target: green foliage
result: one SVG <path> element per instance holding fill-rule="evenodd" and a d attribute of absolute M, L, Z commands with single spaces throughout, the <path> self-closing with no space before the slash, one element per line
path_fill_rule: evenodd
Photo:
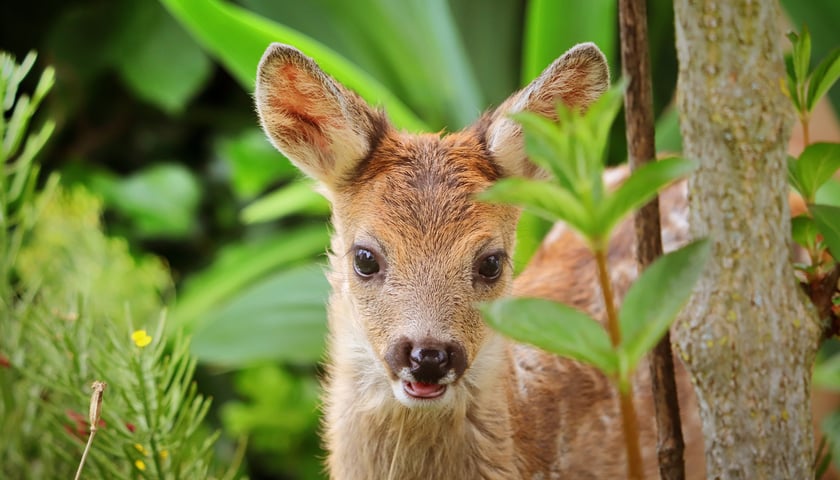
<path fill-rule="evenodd" d="M 517 204 L 553 221 L 562 220 L 585 238 L 593 250 L 604 250 L 612 230 L 623 217 L 652 198 L 658 190 L 687 174 L 695 168 L 694 163 L 681 159 L 670 159 L 656 162 L 638 170 L 613 192 L 608 191 L 603 181 L 604 165 L 604 150 L 607 143 L 609 128 L 622 102 L 622 87 L 615 87 L 606 93 L 582 115 L 561 105 L 557 107 L 559 121 L 555 122 L 531 113 L 520 113 L 514 117 L 524 127 L 526 148 L 532 161 L 553 175 L 552 182 L 517 178 L 502 179 L 480 196 L 484 200 Z"/>
<path fill-rule="evenodd" d="M 319 419 L 317 410 L 319 390 L 316 382 L 312 376 L 296 374 L 275 364 L 259 364 L 242 370 L 235 380 L 235 389 L 242 399 L 226 403 L 221 412 L 221 418 L 225 429 L 235 436 L 249 436 L 252 450 L 264 460 L 273 470 L 289 472 L 299 478 L 324 478 L 320 455 L 313 455 L 312 450 L 317 451 L 318 439 L 315 433 Z M 282 414 L 278 414 L 278 404 L 283 406 Z"/>
<path fill-rule="evenodd" d="M 261 360 L 276 360 L 297 363 L 314 363 L 322 358 L 326 328 L 324 320 L 328 283 L 321 268 L 305 266 L 279 272 L 255 283 L 234 298 L 208 313 L 203 320 L 203 326 L 194 333 L 193 352 L 204 362 L 229 366 L 245 366 Z"/>
<path fill-rule="evenodd" d="M 807 146 L 798 158 L 789 157 L 788 164 L 788 179 L 791 184 L 803 197 L 807 203 L 814 203 L 817 191 L 830 180 L 833 175 L 840 167 L 840 144 L 832 143 L 815 143 Z"/>
<path fill-rule="evenodd" d="M 822 235 L 829 251 L 835 259 L 840 259 L 840 207 L 821 205 L 810 205 L 809 210 L 813 217 L 819 231 Z"/>
<path fill-rule="evenodd" d="M 710 256 L 711 246 L 709 240 L 700 240 L 660 257 L 644 271 L 629 289 L 622 303 L 619 313 L 619 319 L 622 338 L 618 351 L 621 369 L 627 375 L 635 370 L 642 357 L 650 351 L 663 336 L 688 300 Z"/>
<path fill-rule="evenodd" d="M 595 366 L 609 376 L 615 376 L 619 369 L 618 355 L 613 349 L 606 331 L 603 326 L 583 312 L 568 306 L 548 300 L 533 298 L 507 298 L 481 305 L 481 313 L 489 325 L 498 331 L 520 342 L 532 344 L 550 352 Z"/>
<path fill-rule="evenodd" d="M 608 132 L 622 98 L 621 87 L 612 89 L 583 114 L 558 106 L 558 121 L 554 122 L 534 114 L 518 114 L 514 118 L 522 124 L 529 158 L 554 176 L 552 181 L 538 181 L 519 178 L 502 179 L 480 196 L 485 200 L 518 204 L 550 219 L 564 221 L 585 239 L 598 260 L 599 278 L 608 278 L 605 258 L 612 230 L 620 221 L 655 195 L 657 191 L 692 171 L 696 167 L 690 161 L 671 159 L 652 163 L 635 171 L 615 191 L 609 191 L 603 181 L 603 161 Z M 486 321 L 496 329 L 517 340 L 533 344 L 552 352 L 591 364 L 612 378 L 623 392 L 628 392 L 632 374 L 642 358 L 666 332 L 689 297 L 709 257 L 710 247 L 707 241 L 699 241 L 661 257 L 642 273 L 627 293 L 617 319 L 608 318 L 610 336 L 596 320 L 573 308 L 544 300 L 530 299 L 508 299 L 496 301 L 482 307 Z M 602 285 L 606 305 L 613 305 L 609 285 Z"/>
<path fill-rule="evenodd" d="M 172 284 L 160 261 L 147 257 L 134 260 L 123 240 L 105 238 L 100 225 L 101 203 L 80 188 L 64 192 L 52 177 L 40 193 L 33 188 L 37 167 L 33 160 L 51 127 L 26 137 L 26 126 L 51 82 L 51 70 L 43 75 L 32 101 L 14 92 L 34 61 L 33 54 L 20 67 L 7 54 L 0 54 L 0 90 L 6 93 L 3 111 L 13 110 L 11 122 L 0 125 L 3 139 L 12 138 L 0 180 L 0 230 L 2 237 L 0 292 L 0 427 L 0 471 L 4 478 L 63 478 L 76 470 L 91 427 L 86 416 L 90 395 L 89 387 L 94 380 L 107 382 L 97 436 L 86 462 L 85 478 L 219 478 L 213 457 L 214 436 L 201 426 L 210 402 L 199 394 L 192 379 L 197 361 L 189 356 L 189 342 L 183 337 L 172 338 L 170 351 L 163 335 L 163 297 Z M 25 136 L 27 147 L 17 156 L 17 147 Z M 17 191 L 16 184 L 30 185 Z"/>

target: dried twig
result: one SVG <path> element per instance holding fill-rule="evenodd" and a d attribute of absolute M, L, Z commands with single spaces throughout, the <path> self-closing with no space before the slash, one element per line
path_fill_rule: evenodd
<path fill-rule="evenodd" d="M 101 381 L 94 381 L 91 387 L 93 391 L 90 402 L 89 413 L 89 422 L 90 434 L 79 464 L 74 480 L 79 480 L 81 475 L 82 470 L 97 430 L 97 426 L 100 420 L 101 414 L 103 394 L 107 384 Z"/>

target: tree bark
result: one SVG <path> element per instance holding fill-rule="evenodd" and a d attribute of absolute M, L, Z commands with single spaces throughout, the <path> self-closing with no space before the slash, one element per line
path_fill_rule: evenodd
<path fill-rule="evenodd" d="M 701 166 L 689 181 L 692 234 L 712 238 L 713 256 L 675 332 L 677 349 L 691 375 L 698 397 L 706 449 L 707 477 L 720 479 L 813 478 L 813 444 L 810 404 L 811 369 L 820 336 L 818 319 L 797 285 L 790 261 L 790 224 L 787 195 L 785 146 L 791 130 L 793 111 L 781 88 L 785 73 L 781 48 L 780 13 L 776 0 L 675 0 L 677 50 L 680 65 L 678 95 L 685 156 L 697 160 Z"/>
<path fill-rule="evenodd" d="M 619 5 L 622 69 L 624 78 L 629 82 L 625 96 L 626 132 L 630 167 L 634 170 L 656 159 L 650 65 L 647 35 L 647 20 L 645 0 L 620 0 Z M 660 476 L 663 480 L 681 480 L 685 478 L 684 447 L 675 379 L 670 333 L 666 333 L 649 356 L 649 363 L 657 429 L 657 448 Z M 636 234 L 636 255 L 639 272 L 643 270 L 662 254 L 661 229 L 658 197 L 654 199 L 635 214 L 634 219 Z"/>

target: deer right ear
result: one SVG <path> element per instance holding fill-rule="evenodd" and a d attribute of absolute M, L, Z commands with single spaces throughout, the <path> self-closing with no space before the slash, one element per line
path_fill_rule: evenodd
<path fill-rule="evenodd" d="M 290 159 L 297 167 L 332 190 L 367 156 L 371 148 L 389 126 L 383 114 L 371 108 L 354 93 L 344 88 L 321 70 L 313 60 L 291 46 L 276 43 L 269 46 L 259 63 L 255 93 L 256 105 L 262 127 L 274 146 Z"/>
<path fill-rule="evenodd" d="M 510 114 L 525 111 L 535 112 L 556 121 L 556 103 L 561 102 L 570 107 L 585 109 L 601 96 L 609 88 L 609 72 L 606 60 L 602 52 L 592 43 L 584 43 L 576 46 L 557 59 L 526 87 L 512 95 L 494 111 L 480 121 L 476 127 L 484 139 L 491 154 L 506 175 L 514 175 L 528 177 L 540 177 L 548 175 L 527 159 L 521 126 L 510 118 Z"/>

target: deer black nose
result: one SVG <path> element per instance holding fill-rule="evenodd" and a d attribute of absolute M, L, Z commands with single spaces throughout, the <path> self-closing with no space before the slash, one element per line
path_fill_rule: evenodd
<path fill-rule="evenodd" d="M 406 368 L 415 381 L 426 383 L 437 383 L 453 369 L 456 378 L 463 374 L 467 362 L 465 350 L 461 345 L 455 342 L 440 342 L 427 339 L 416 342 L 412 342 L 404 338 L 391 346 L 386 354 L 386 360 L 395 374 L 399 375 Z"/>

